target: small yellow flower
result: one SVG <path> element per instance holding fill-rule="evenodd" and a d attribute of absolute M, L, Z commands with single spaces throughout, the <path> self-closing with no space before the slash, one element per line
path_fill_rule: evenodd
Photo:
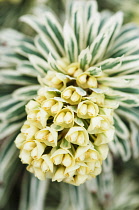
<path fill-rule="evenodd" d="M 44 151 L 46 147 L 47 146 L 43 143 L 37 142 L 39 141 L 31 140 L 33 141 L 29 141 L 25 142 L 20 152 L 20 155 L 19 156 L 21 160 L 24 164 L 30 164 L 32 160 L 36 158 L 40 158 Z"/>
<path fill-rule="evenodd" d="M 70 151 L 66 149 L 53 149 L 51 152 L 52 156 L 51 154 L 51 159 L 54 164 L 56 165 L 60 165 L 60 164 L 66 167 L 69 167 L 74 164 L 74 161 L 72 153 Z"/>
<path fill-rule="evenodd" d="M 89 137 L 87 132 L 85 128 L 81 127 L 73 126 L 75 127 L 70 128 L 68 132 L 65 137 L 65 138 L 67 141 L 72 143 L 75 144 L 83 146 L 86 146 L 89 142 Z"/>
<path fill-rule="evenodd" d="M 19 133 L 14 142 L 15 142 L 17 148 L 20 149 L 21 149 L 23 145 L 26 140 L 26 138 L 25 134 L 21 133 Z"/>
<path fill-rule="evenodd" d="M 112 128 L 108 128 L 110 129 L 102 133 L 97 134 L 97 138 L 95 140 L 94 144 L 98 146 L 98 145 L 105 144 L 113 140 L 114 138 L 115 131 L 114 127 L 110 127 Z"/>
<path fill-rule="evenodd" d="M 63 105 L 63 102 L 59 101 L 55 99 L 51 99 L 53 98 L 49 99 L 43 102 L 42 104 L 42 108 L 48 113 L 50 113 L 48 114 L 54 116 L 62 109 Z"/>
<path fill-rule="evenodd" d="M 54 118 L 54 123 L 57 125 L 61 126 L 65 128 L 69 128 L 73 126 L 74 122 L 74 115 L 73 111 L 69 108 L 63 108 L 62 110 L 58 112 Z"/>
<path fill-rule="evenodd" d="M 86 100 L 84 101 L 79 103 L 78 106 L 77 111 L 77 115 L 79 118 L 88 119 L 98 115 L 99 111 L 98 105 L 94 103 L 90 100 Z"/>
<path fill-rule="evenodd" d="M 36 132 L 39 130 L 38 128 L 27 121 L 26 120 L 23 126 L 22 125 L 21 132 L 26 136 L 26 140 L 33 140 L 35 137 Z"/>
<path fill-rule="evenodd" d="M 82 96 L 78 90 L 79 90 L 79 89 L 73 86 L 70 86 L 66 88 L 62 93 L 61 97 L 66 101 L 72 105 L 76 105 L 81 101 L 82 97 Z"/>
<path fill-rule="evenodd" d="M 78 86 L 84 89 L 89 88 L 97 88 L 98 83 L 97 85 L 97 79 L 93 76 L 92 76 L 87 72 L 85 72 L 81 74 L 77 77 L 77 82 Z"/>
<path fill-rule="evenodd" d="M 82 73 L 83 72 L 81 68 L 80 70 L 79 63 L 74 63 L 70 64 L 67 68 L 67 73 L 71 76 L 76 77 Z"/>
<path fill-rule="evenodd" d="M 43 129 L 38 131 L 35 136 L 35 138 L 37 141 L 45 143 L 47 146 L 57 146 L 58 135 L 57 131 L 56 131 L 52 128 L 47 126 L 47 127 Z"/>

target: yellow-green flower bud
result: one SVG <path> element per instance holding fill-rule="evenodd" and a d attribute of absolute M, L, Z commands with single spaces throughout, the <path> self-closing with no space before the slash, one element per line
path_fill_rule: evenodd
<path fill-rule="evenodd" d="M 46 147 L 46 145 L 37 141 L 33 140 L 35 141 L 29 141 L 25 142 L 20 152 L 20 156 L 18 157 L 20 157 L 22 162 L 25 164 L 30 164 L 32 160 L 36 158 L 40 158 L 44 151 Z"/>
<path fill-rule="evenodd" d="M 110 119 L 106 117 L 108 116 L 103 115 L 99 115 L 99 116 L 92 118 L 91 118 L 89 127 L 88 128 L 88 133 L 91 134 L 96 134 L 101 133 L 110 129 L 111 128 L 111 124 L 109 120 Z"/>
<path fill-rule="evenodd" d="M 26 140 L 26 136 L 22 133 L 18 134 L 18 135 L 15 140 L 14 142 L 15 142 L 17 148 L 20 149 L 21 149 L 23 145 Z"/>
<path fill-rule="evenodd" d="M 48 71 L 47 76 L 46 74 L 45 78 L 41 79 L 45 86 L 46 84 L 47 86 L 61 90 L 65 89 L 67 82 L 71 81 L 70 80 L 69 77 L 66 76 L 66 75 L 52 71 Z"/>
<path fill-rule="evenodd" d="M 75 78 L 83 72 L 80 68 L 79 65 L 79 63 L 74 63 L 70 64 L 67 68 L 67 73 L 71 76 L 75 77 Z"/>
<path fill-rule="evenodd" d="M 88 119 L 98 115 L 99 111 L 98 105 L 89 100 L 85 100 L 85 101 L 79 103 L 77 110 L 77 114 L 79 118 Z"/>
<path fill-rule="evenodd" d="M 98 93 L 94 92 L 89 96 L 90 100 L 94 102 L 100 106 L 104 105 L 104 101 L 105 97 L 103 93 Z"/>
<path fill-rule="evenodd" d="M 62 91 L 61 97 L 66 101 L 72 105 L 76 105 L 77 104 L 81 101 L 82 97 L 82 96 L 76 87 L 72 86 L 67 87 L 63 92 Z"/>
<path fill-rule="evenodd" d="M 86 163 L 90 170 L 90 175 L 93 177 L 95 177 L 100 174 L 102 170 L 101 163 L 99 160 L 94 160 L 96 161 L 91 161 Z"/>
<path fill-rule="evenodd" d="M 74 160 L 70 151 L 66 149 L 54 149 L 52 152 L 51 159 L 54 164 L 57 165 L 61 164 L 62 165 L 66 167 L 69 167 L 74 164 Z"/>
<path fill-rule="evenodd" d="M 53 164 L 51 160 L 50 159 L 50 155 L 46 155 L 48 154 L 44 155 L 43 155 L 38 159 L 33 160 L 29 166 L 28 165 L 27 170 L 31 172 L 32 173 L 34 173 L 37 178 L 41 180 L 45 180 L 47 176 L 47 175 L 49 171 L 49 174 L 53 172 Z"/>
<path fill-rule="evenodd" d="M 86 146 L 87 145 L 89 141 L 89 137 L 87 132 L 85 128 L 77 126 L 78 127 L 74 127 L 70 128 L 70 129 L 66 135 L 65 138 L 67 141 L 72 143 L 75 144 L 83 146 Z"/>
<path fill-rule="evenodd" d="M 108 154 L 109 148 L 107 144 L 101 144 L 103 145 L 95 146 L 95 147 L 98 152 L 99 152 L 102 159 L 103 160 L 105 160 L 107 158 Z"/>
<path fill-rule="evenodd" d="M 92 76 L 87 72 L 85 72 L 81 74 L 77 77 L 76 81 L 79 87 L 84 88 L 82 89 L 91 88 L 97 88 L 97 79 L 93 76 Z"/>
<path fill-rule="evenodd" d="M 54 118 L 54 123 L 57 125 L 61 126 L 65 128 L 69 128 L 73 126 L 74 122 L 74 115 L 73 111 L 69 108 L 65 108 L 63 109 L 56 114 Z"/>
<path fill-rule="evenodd" d="M 28 115 L 27 114 L 27 119 L 30 123 L 34 125 L 40 129 L 44 128 L 45 126 L 46 128 L 46 123 L 49 117 L 49 115 L 44 109 L 40 108 L 40 109 L 30 111 Z"/>
<path fill-rule="evenodd" d="M 42 103 L 42 108 L 49 113 L 49 115 L 55 116 L 62 108 L 63 106 L 63 102 L 59 101 L 58 101 L 55 99 L 49 99 L 45 101 Z"/>
<path fill-rule="evenodd" d="M 41 87 L 38 91 L 37 95 L 39 95 L 34 99 L 38 102 L 41 103 L 45 100 L 50 99 L 48 98 L 53 98 L 57 96 L 57 93 L 54 91 L 50 91 L 49 92 L 50 88 L 45 86 L 46 87 Z"/>
<path fill-rule="evenodd" d="M 35 137 L 36 132 L 39 130 L 38 128 L 29 122 L 27 121 L 26 120 L 23 126 L 22 125 L 21 132 L 26 136 L 26 140 L 33 140 Z"/>
<path fill-rule="evenodd" d="M 36 102 L 38 101 L 30 100 L 26 106 L 26 109 L 27 115 L 30 111 L 38 109 L 39 107 L 40 109 L 40 103 Z"/>
<path fill-rule="evenodd" d="M 65 167 L 63 166 L 59 166 L 61 167 L 58 167 L 54 175 L 53 176 L 52 181 L 54 181 L 61 182 L 65 177 L 64 173 L 65 169 Z"/>
<path fill-rule="evenodd" d="M 110 127 L 112 128 L 108 128 L 110 129 L 102 133 L 97 134 L 97 136 L 94 143 L 96 146 L 100 146 L 99 145 L 108 143 L 114 139 L 114 135 L 115 131 L 114 127 Z"/>
<path fill-rule="evenodd" d="M 56 131 L 52 128 L 47 126 L 47 127 L 41 130 L 36 133 L 35 138 L 37 141 L 45 143 L 47 146 L 57 146 L 58 135 L 57 131 Z"/>

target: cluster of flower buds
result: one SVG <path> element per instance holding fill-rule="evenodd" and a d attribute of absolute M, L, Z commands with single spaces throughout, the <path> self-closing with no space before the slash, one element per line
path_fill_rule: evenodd
<path fill-rule="evenodd" d="M 20 149 L 20 156 L 21 160 L 24 164 L 28 164 L 27 169 L 29 171 L 41 180 L 47 179 L 47 177 L 59 182 L 63 181 L 75 185 L 79 185 L 101 173 L 102 161 L 107 157 L 108 151 L 108 147 L 107 143 L 113 140 L 114 135 L 113 118 L 113 110 L 117 107 L 117 103 L 113 103 L 113 101 L 107 99 L 105 95 L 101 90 L 99 93 L 99 84 L 95 75 L 93 77 L 92 73 L 101 70 L 98 68 L 83 72 L 83 71 L 79 69 L 77 65 L 70 65 L 67 70 L 69 75 L 65 75 L 61 73 L 51 72 L 43 79 L 44 86 L 39 89 L 37 97 L 26 105 L 27 119 L 15 141 L 16 146 Z"/>

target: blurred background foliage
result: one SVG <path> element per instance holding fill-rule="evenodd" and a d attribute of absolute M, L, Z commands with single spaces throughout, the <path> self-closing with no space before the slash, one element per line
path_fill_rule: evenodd
<path fill-rule="evenodd" d="M 92 209 L 99 210 L 139 210 L 139 175 L 138 177 L 139 169 L 139 160 L 133 160 L 123 163 L 120 159 L 116 159 L 113 168 L 115 178 L 111 182 L 113 182 L 113 189 L 107 182 L 108 178 L 110 182 L 110 178 L 107 172 L 100 176 L 96 181 L 100 183 L 102 190 L 96 188 L 96 183 L 84 185 L 77 188 L 63 183 L 57 183 L 53 184 L 49 181 L 40 182 L 33 176 L 26 171 L 24 175 L 23 180 L 21 180 L 21 175 L 26 167 L 15 162 L 15 167 L 11 170 L 9 165 L 10 174 L 4 179 L 9 181 L 7 186 L 2 187 L 4 183 L 0 183 L 0 193 L 7 196 L 7 198 L 3 197 L 0 198 L 2 202 L 0 206 L 0 210 L 46 210 L 92 210 Z M 69 1 L 63 0 L 0 0 L 0 29 L 10 27 L 31 35 L 34 33 L 26 26 L 19 21 L 19 17 L 27 13 L 37 13 L 40 8 L 50 7 L 56 13 L 59 18 L 63 21 L 64 12 L 66 8 L 66 3 Z M 124 12 L 125 22 L 134 22 L 139 24 L 139 0 L 128 0 L 124 1 L 120 0 L 98 0 L 99 10 L 109 10 L 113 12 L 120 10 Z M 13 173 L 17 170 L 16 177 L 13 177 Z M 19 188 L 22 181 L 22 190 Z M 6 144 L 6 139 L 3 143 Z M 82 201 L 83 195 L 85 196 Z M 13 155 L 19 155 L 14 153 Z M 19 168 L 17 169 L 17 163 Z M 93 185 L 93 188 L 89 187 Z M 5 191 L 3 194 L 3 188 Z"/>

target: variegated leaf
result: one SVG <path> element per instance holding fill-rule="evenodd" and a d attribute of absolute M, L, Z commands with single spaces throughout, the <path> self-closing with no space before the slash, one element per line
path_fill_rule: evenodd
<path fill-rule="evenodd" d="M 85 70 L 89 67 L 88 63 L 89 64 L 92 58 L 92 56 L 89 50 L 89 48 L 84 49 L 86 50 L 82 50 L 80 54 L 78 59 L 80 64 L 80 68 L 83 70 Z"/>
<path fill-rule="evenodd" d="M 1 70 L 0 73 L 0 79 L 1 83 L 5 84 L 9 84 L 24 85 L 29 85 L 38 83 L 36 78 L 27 76 L 25 75 L 23 75 L 19 72 L 15 70 Z"/>
<path fill-rule="evenodd" d="M 44 14 L 44 25 L 45 25 L 48 32 L 51 37 L 51 38 L 55 44 L 57 46 L 58 50 L 63 57 L 65 55 L 64 46 L 64 41 L 63 37 L 62 28 L 61 26 L 54 15 L 48 11 Z"/>
<path fill-rule="evenodd" d="M 73 62 L 77 62 L 78 54 L 78 50 L 77 41 L 74 33 L 71 27 L 68 23 L 67 21 L 64 26 L 64 40 L 66 53 L 68 58 L 71 63 Z"/>
<path fill-rule="evenodd" d="M 23 101 L 27 101 L 33 98 L 37 95 L 37 92 L 40 87 L 39 85 L 33 85 L 35 86 L 31 86 L 19 88 L 12 93 L 14 94 L 12 94 L 14 99 L 17 99 Z"/>

